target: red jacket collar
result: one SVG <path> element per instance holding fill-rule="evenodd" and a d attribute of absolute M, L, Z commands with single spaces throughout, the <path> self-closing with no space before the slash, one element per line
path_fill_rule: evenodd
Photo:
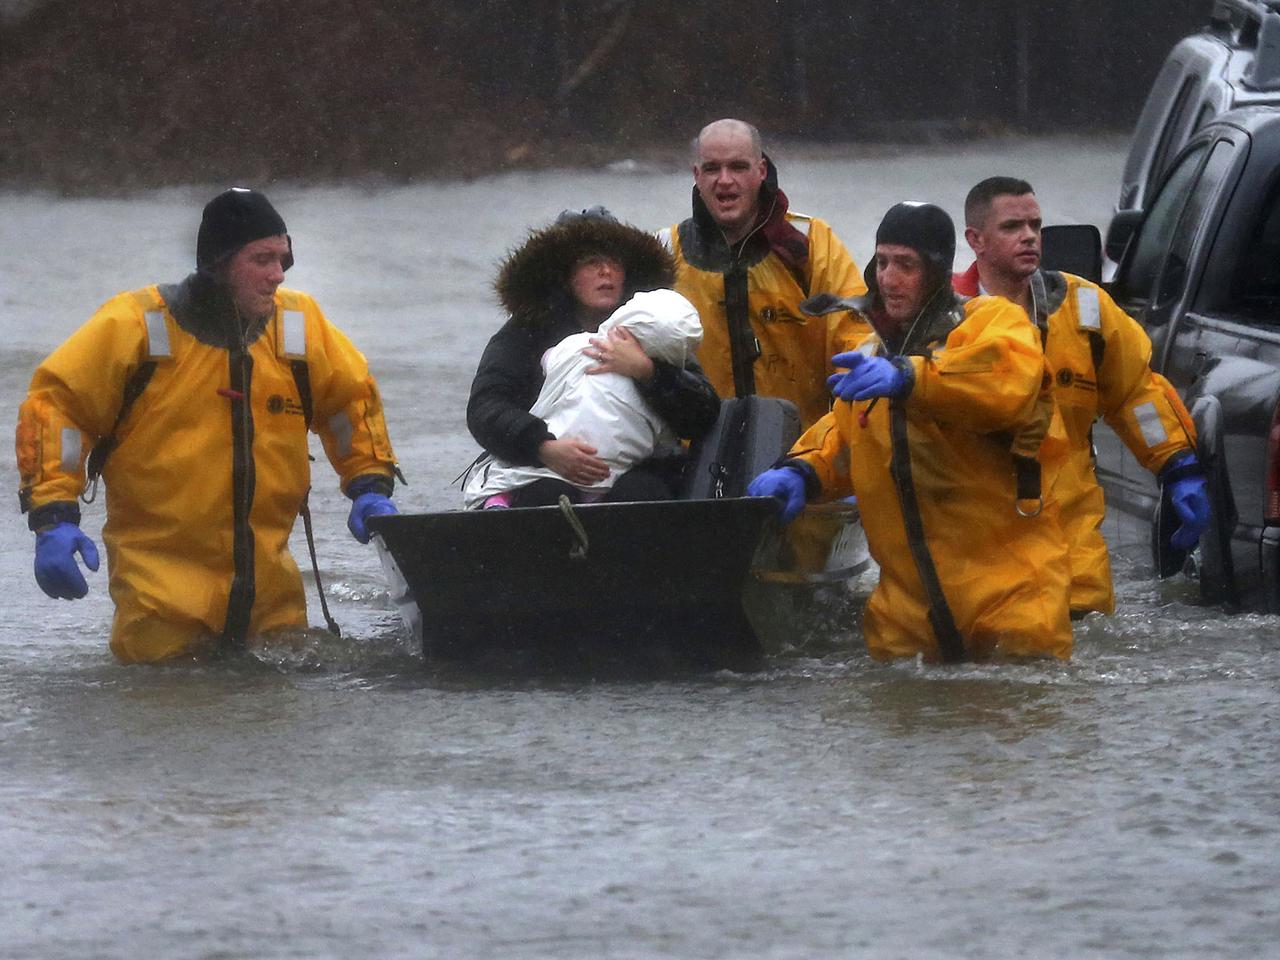
<path fill-rule="evenodd" d="M 952 280 L 952 287 L 955 292 L 964 296 L 971 297 L 980 295 L 980 283 L 977 260 L 963 273 L 953 273 Z"/>

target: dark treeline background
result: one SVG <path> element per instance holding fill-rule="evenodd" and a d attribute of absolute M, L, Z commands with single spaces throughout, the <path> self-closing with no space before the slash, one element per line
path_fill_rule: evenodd
<path fill-rule="evenodd" d="M 834 142 L 938 139 L 1004 131 L 1075 132 L 1128 130 L 1163 56 L 1176 39 L 1206 23 L 1211 0 L 704 0 L 298 0 L 8 0 L 0 26 L 0 182 L 82 190 L 229 179 L 468 176 L 516 166 L 596 162 L 636 151 L 680 149 L 701 124 L 727 114 L 753 121 L 769 135 Z"/>

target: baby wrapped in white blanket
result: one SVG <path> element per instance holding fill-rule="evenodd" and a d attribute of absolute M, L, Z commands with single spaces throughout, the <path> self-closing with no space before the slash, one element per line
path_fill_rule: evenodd
<path fill-rule="evenodd" d="M 545 352 L 542 359 L 545 381 L 529 413 L 546 421 L 549 431 L 560 439 L 575 439 L 591 444 L 610 469 L 609 477 L 589 487 L 578 486 L 591 500 L 604 495 L 620 475 L 656 453 L 679 450 L 679 439 L 644 399 L 635 380 L 615 372 L 587 374 L 586 370 L 597 362 L 583 353 L 592 338 L 606 337 L 613 328 L 629 330 L 649 357 L 683 368 L 702 340 L 702 327 L 696 310 L 689 301 L 675 291 L 663 289 L 636 294 L 601 323 L 597 332 L 570 335 Z M 472 470 L 463 494 L 466 508 L 480 508 L 489 497 L 527 485 L 541 478 L 565 479 L 547 467 L 512 465 L 488 456 Z"/>

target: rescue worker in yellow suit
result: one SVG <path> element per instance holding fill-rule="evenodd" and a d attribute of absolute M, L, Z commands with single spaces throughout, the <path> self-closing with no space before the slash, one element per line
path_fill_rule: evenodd
<path fill-rule="evenodd" d="M 1105 508 L 1104 495 L 1095 475 L 1091 427 L 1102 416 L 1144 467 L 1157 474 L 1180 524 L 1169 540 L 1173 548 L 1184 551 L 1193 548 L 1209 522 L 1210 509 L 1205 480 L 1195 454 L 1197 435 L 1187 410 L 1171 384 L 1150 368 L 1152 346 L 1146 332 L 1096 284 L 1068 273 L 1041 269 L 1041 210 L 1029 182 L 1004 176 L 984 179 L 970 190 L 965 205 L 965 237 L 976 258 L 969 270 L 954 277 L 955 290 L 965 295 L 998 294 L 1020 305 L 1037 325 L 1054 378 L 1054 393 L 1071 444 L 1058 487 L 1063 527 L 1071 544 L 1073 618 L 1094 611 L 1113 613 L 1114 597 L 1108 552 L 1101 530 Z"/>
<path fill-rule="evenodd" d="M 780 499 L 787 522 L 808 502 L 857 494 L 871 555 L 880 566 L 880 579 L 866 605 L 864 632 L 870 654 L 879 659 L 918 655 L 948 662 L 1004 656 L 1070 656 L 1073 635 L 1068 611 L 1069 570 L 1066 541 L 1057 519 L 1052 487 L 1066 442 L 1053 404 L 1041 345 L 1020 309 L 1002 298 L 982 297 L 959 303 L 950 287 L 956 237 L 950 216 L 931 204 L 901 203 L 888 210 L 877 231 L 875 261 L 868 273 L 870 295 L 850 300 L 820 296 L 805 305 L 814 312 L 857 309 L 876 331 L 856 350 L 833 356 L 833 364 L 848 371 L 829 378 L 836 401 L 831 412 L 802 436 L 782 463 L 756 477 L 748 492 Z"/>
<path fill-rule="evenodd" d="M 40 586 L 51 598 L 78 599 L 89 589 L 75 557 L 97 570 L 97 547 L 80 529 L 77 499 L 86 489 L 86 459 L 95 493 L 99 470 L 106 487 L 105 540 L 115 612 L 109 645 L 124 662 L 156 661 L 243 645 L 264 633 L 307 626 L 301 574 L 287 548 L 290 532 L 309 489 L 308 426 L 317 433 L 352 505 L 348 526 L 357 539 L 368 542 L 367 519 L 396 511 L 390 498 L 396 469 L 377 389 L 364 358 L 306 294 L 279 287 L 294 255 L 284 221 L 263 194 L 236 187 L 217 196 L 205 206 L 197 240 L 196 271 L 180 283 L 150 286 L 113 297 L 37 368 L 19 414 L 17 441 L 21 505 L 37 535 L 35 573 Z"/>
<path fill-rule="evenodd" d="M 764 154 L 758 129 L 738 119 L 720 119 L 705 126 L 693 141 L 692 217 L 659 232 L 677 262 L 675 289 L 696 306 L 704 332 L 697 359 L 719 395 L 724 398 L 758 395 L 784 398 L 796 406 L 802 431 L 826 414 L 832 403 L 825 379 L 834 372 L 829 358 L 858 344 L 869 332 L 859 315 L 846 311 L 818 317 L 807 316 L 799 306 L 811 294 L 830 293 L 844 298 L 864 293 L 867 287 L 853 258 L 825 220 L 792 212 L 772 161 Z M 808 518 L 787 532 L 787 553 L 796 570 L 823 570 L 837 530 L 828 518 Z"/>
<path fill-rule="evenodd" d="M 694 142 L 692 217 L 659 233 L 678 263 L 675 289 L 695 305 L 705 331 L 697 359 L 720 397 L 769 396 L 786 398 L 797 406 L 803 430 L 828 412 L 831 398 L 824 383 L 832 371 L 829 358 L 859 342 L 868 332 L 864 323 L 851 313 L 809 318 L 798 307 L 811 293 L 832 293 L 843 298 L 865 292 L 866 286 L 853 259 L 824 220 L 791 212 L 786 194 L 779 188 L 776 168 L 764 154 L 758 130 L 741 120 L 721 119 L 703 128 Z"/>

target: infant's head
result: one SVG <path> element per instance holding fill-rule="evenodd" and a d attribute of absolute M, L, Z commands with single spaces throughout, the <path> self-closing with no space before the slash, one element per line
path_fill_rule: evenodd
<path fill-rule="evenodd" d="M 606 335 L 610 329 L 621 327 L 633 334 L 649 357 L 683 367 L 690 356 L 697 350 L 702 338 L 702 328 L 697 311 L 687 299 L 673 290 L 661 289 L 636 294 L 601 323 L 597 335 Z"/>

